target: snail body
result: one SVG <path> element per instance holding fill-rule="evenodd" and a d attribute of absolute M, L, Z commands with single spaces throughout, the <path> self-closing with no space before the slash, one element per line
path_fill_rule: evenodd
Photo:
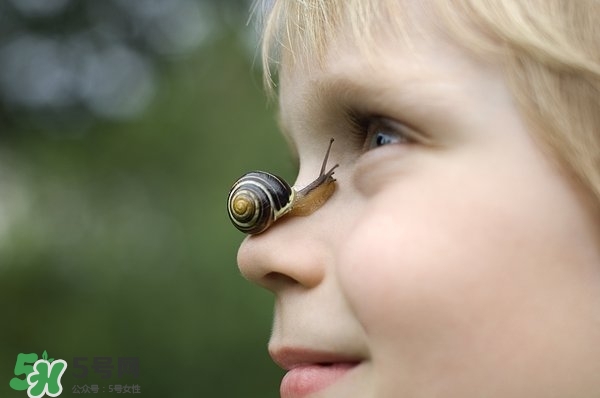
<path fill-rule="evenodd" d="M 291 186 L 283 179 L 273 174 L 261 171 L 253 171 L 244 175 L 233 184 L 228 197 L 228 214 L 235 227 L 246 234 L 258 234 L 265 231 L 277 220 L 287 214 L 291 216 L 305 216 L 309 215 L 322 206 L 335 191 L 335 180 L 332 176 L 337 165 L 333 166 L 329 171 L 325 172 L 327 161 L 333 140 L 331 139 L 319 176 L 312 182 L 302 189 L 298 190 Z"/>

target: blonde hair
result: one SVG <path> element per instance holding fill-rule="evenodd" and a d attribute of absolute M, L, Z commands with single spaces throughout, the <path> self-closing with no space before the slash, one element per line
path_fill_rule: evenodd
<path fill-rule="evenodd" d="M 430 8 L 459 44 L 477 53 L 493 54 L 502 60 L 506 77 L 522 113 L 531 125 L 535 136 L 562 166 L 568 172 L 592 194 L 596 205 L 600 208 L 600 22 L 600 0 L 431 0 Z M 374 42 L 373 35 L 382 30 L 402 38 L 406 33 L 402 26 L 408 23 L 401 0 L 265 0 L 255 3 L 255 11 L 262 7 L 264 12 L 262 49 L 265 83 L 268 91 L 274 91 L 272 72 L 284 55 L 293 57 L 294 62 L 303 62 L 318 67 L 324 59 L 330 38 L 335 37 L 342 24 L 349 24 L 357 47 L 368 50 Z"/>

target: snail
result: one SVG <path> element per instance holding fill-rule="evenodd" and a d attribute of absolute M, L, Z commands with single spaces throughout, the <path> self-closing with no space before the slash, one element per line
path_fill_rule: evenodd
<path fill-rule="evenodd" d="M 236 181 L 229 192 L 228 201 L 228 214 L 235 227 L 246 234 L 258 234 L 265 231 L 277 220 L 287 214 L 291 216 L 305 216 L 309 215 L 322 206 L 335 191 L 335 180 L 332 176 L 338 164 L 334 165 L 329 171 L 325 171 L 333 140 L 333 137 L 330 142 L 318 177 L 304 188 L 297 190 L 280 177 L 263 171 L 253 171 L 246 174 Z"/>

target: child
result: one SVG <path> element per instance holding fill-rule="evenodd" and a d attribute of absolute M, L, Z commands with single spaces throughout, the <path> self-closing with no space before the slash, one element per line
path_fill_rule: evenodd
<path fill-rule="evenodd" d="M 336 192 L 315 212 L 305 217 L 284 216 L 264 232 L 246 238 L 237 257 L 243 276 L 276 294 L 276 305 L 269 351 L 274 361 L 288 371 L 281 384 L 281 397 L 414 397 L 498 398 L 600 397 L 600 24 L 600 3 L 596 0 L 302 0 L 278 0 L 262 6 L 266 9 L 264 48 L 267 82 L 273 88 L 269 66 L 274 60 L 278 74 L 279 112 L 283 131 L 300 158 L 300 169 L 295 186 L 304 187 L 317 177 L 330 137 L 335 139 L 328 162 L 335 163 Z"/>

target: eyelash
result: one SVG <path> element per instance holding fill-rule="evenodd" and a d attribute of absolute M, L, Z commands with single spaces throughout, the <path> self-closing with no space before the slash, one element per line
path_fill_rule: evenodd
<path fill-rule="evenodd" d="M 377 148 L 379 146 L 371 147 L 374 137 L 379 144 L 379 139 L 386 135 L 397 138 L 389 142 L 381 144 L 381 146 L 391 144 L 411 144 L 415 142 L 414 137 L 408 132 L 409 128 L 399 123 L 381 116 L 371 115 L 362 115 L 355 112 L 349 111 L 347 115 L 350 122 L 350 128 L 351 136 L 357 148 L 364 152 Z M 373 135 L 382 131 L 390 133 L 377 136 Z"/>

